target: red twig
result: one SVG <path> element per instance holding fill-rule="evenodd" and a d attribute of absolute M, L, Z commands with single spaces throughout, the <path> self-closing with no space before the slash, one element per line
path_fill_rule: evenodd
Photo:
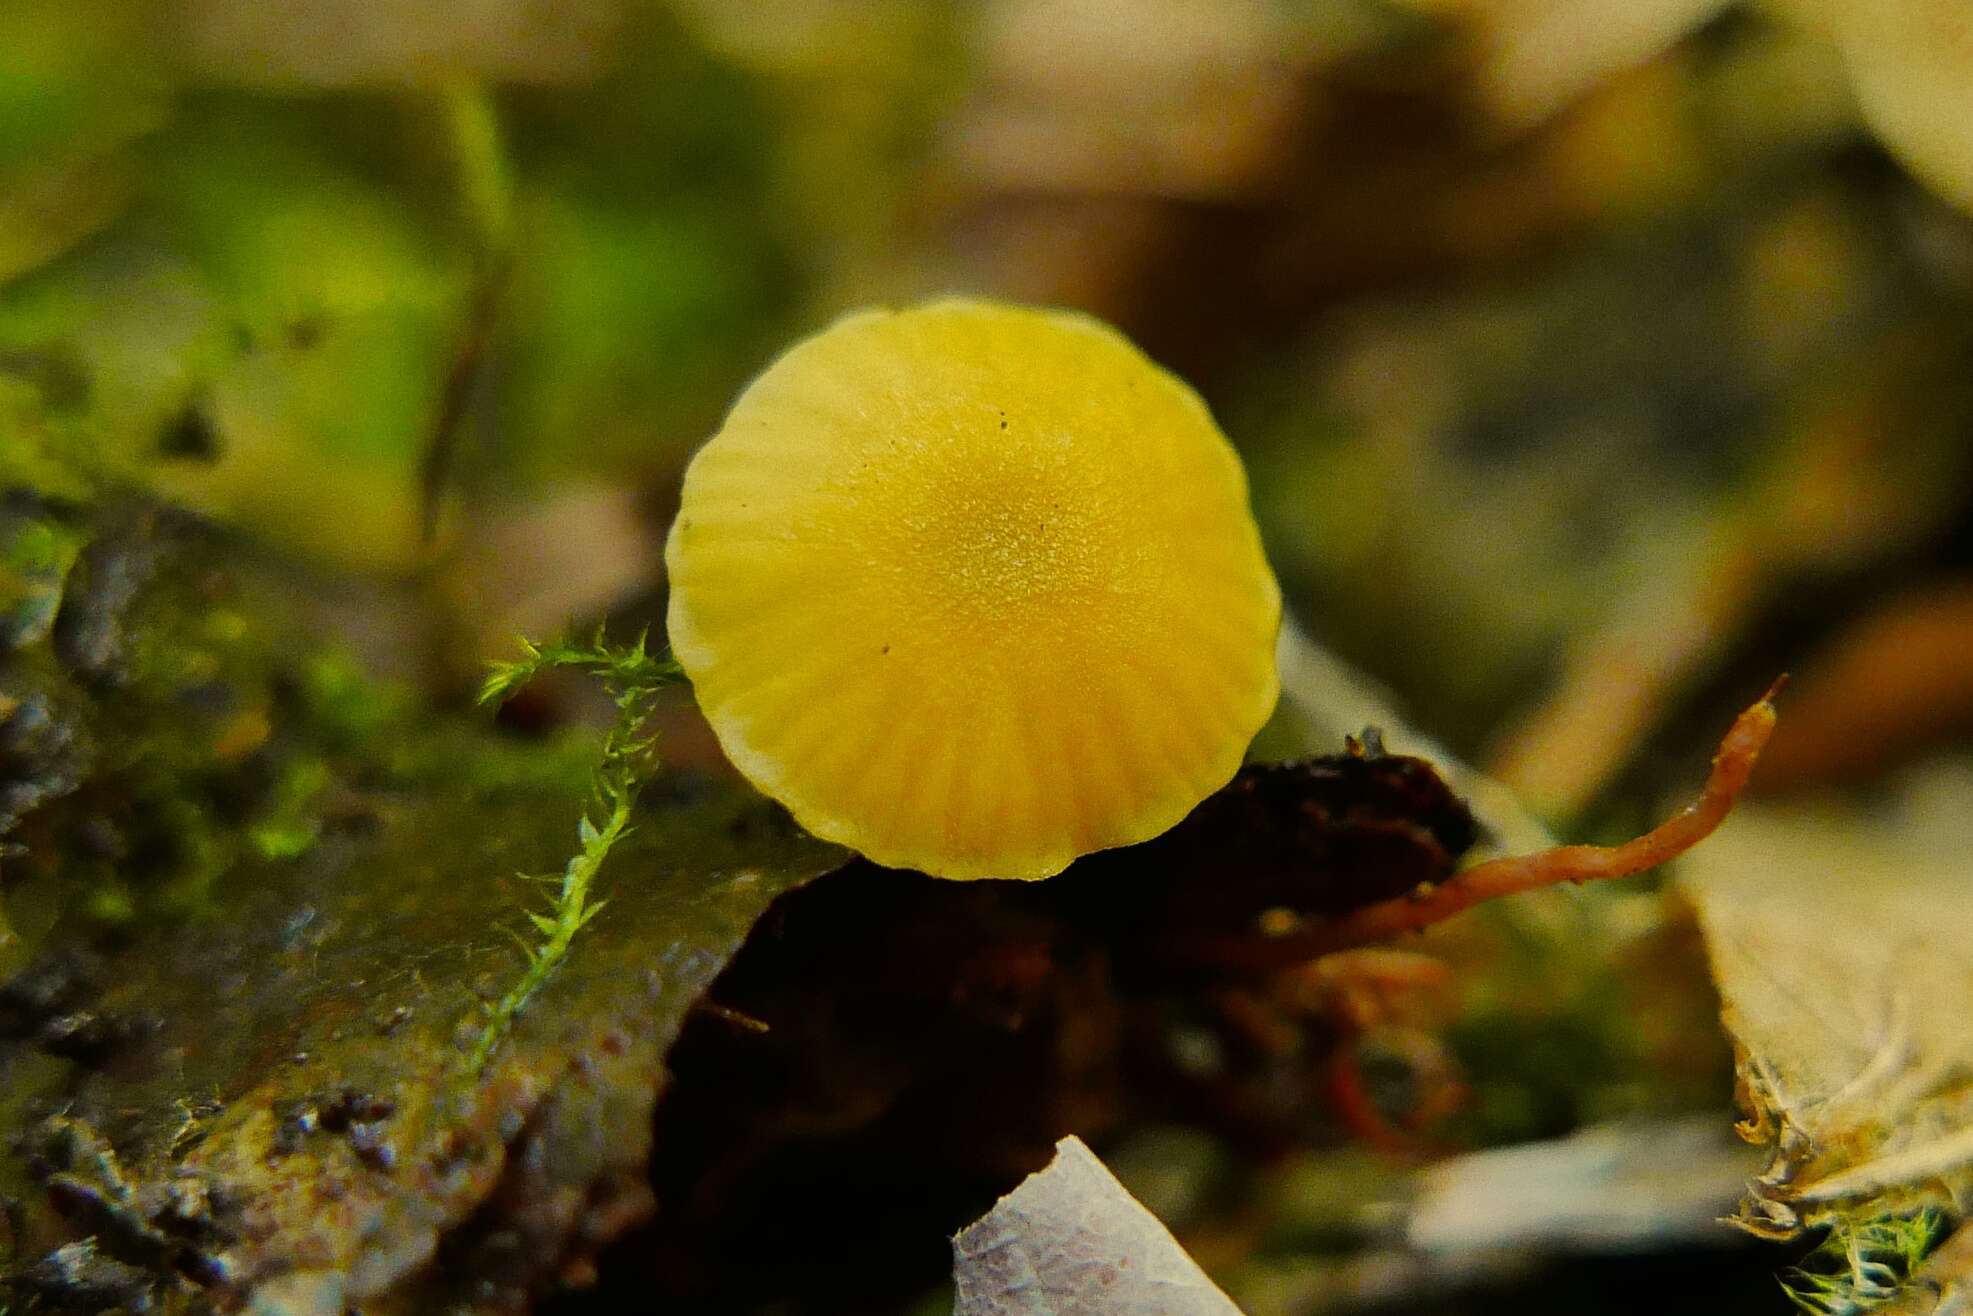
<path fill-rule="evenodd" d="M 1436 885 L 1364 907 L 1333 921 L 1311 921 L 1256 948 L 1250 941 L 1239 958 L 1244 967 L 1287 966 L 1330 952 L 1392 940 L 1407 932 L 1420 931 L 1486 900 L 1565 882 L 1581 882 L 1633 875 L 1669 861 L 1703 840 L 1725 819 L 1742 791 L 1777 721 L 1773 700 L 1786 681 L 1784 676 L 1734 721 L 1713 758 L 1711 773 L 1698 799 L 1646 834 L 1618 846 L 1564 845 L 1527 855 L 1501 858 L 1476 865 Z"/>

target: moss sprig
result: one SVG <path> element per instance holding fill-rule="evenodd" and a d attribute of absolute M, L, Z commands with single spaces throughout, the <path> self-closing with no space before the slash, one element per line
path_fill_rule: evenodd
<path fill-rule="evenodd" d="M 469 1061 L 475 1073 L 482 1071 L 524 1008 L 566 957 L 575 937 L 607 904 L 590 898 L 595 877 L 613 847 L 631 831 L 630 820 L 636 792 L 656 768 L 655 737 L 645 729 L 659 692 L 682 678 L 675 661 L 649 653 L 644 632 L 628 645 L 612 645 L 600 630 L 589 640 L 537 644 L 524 640 L 521 658 L 493 665 L 478 695 L 481 704 L 498 706 L 544 672 L 555 669 L 577 669 L 598 679 L 612 698 L 617 714 L 592 776 L 592 799 L 577 823 L 578 847 L 559 875 L 521 875 L 555 888 L 547 911 L 526 914 L 539 940 L 520 939 L 527 964 L 519 980 L 491 1007 Z"/>
<path fill-rule="evenodd" d="M 1945 1213 L 1929 1208 L 1910 1215 L 1836 1225 L 1820 1247 L 1800 1264 L 1778 1277 L 1783 1290 L 1798 1309 L 1810 1316 L 1859 1316 L 1892 1300 L 1945 1233 Z"/>

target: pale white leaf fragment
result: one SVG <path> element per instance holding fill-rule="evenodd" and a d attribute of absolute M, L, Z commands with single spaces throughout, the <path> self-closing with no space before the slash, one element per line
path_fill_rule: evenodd
<path fill-rule="evenodd" d="M 954 1239 L 955 1316 L 1236 1316 L 1239 1310 L 1207 1277 L 1158 1220 L 1137 1201 L 1078 1138 L 1059 1141 L 1052 1163 L 1026 1180 Z"/>
<path fill-rule="evenodd" d="M 1749 1149 L 1734 1142 L 1714 1117 L 1704 1115 L 1597 1125 L 1558 1140 L 1485 1150 L 1451 1158 L 1427 1169 L 1407 1229 L 1408 1243 L 1420 1252 L 1441 1256 L 1513 1250 L 1547 1253 L 1609 1253 L 1728 1241 L 1732 1237 L 1717 1227 L 1718 1216 L 1732 1204 L 1754 1163 Z"/>

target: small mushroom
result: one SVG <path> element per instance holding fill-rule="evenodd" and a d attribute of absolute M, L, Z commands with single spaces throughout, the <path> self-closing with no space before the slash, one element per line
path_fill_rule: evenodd
<path fill-rule="evenodd" d="M 1275 702 L 1279 590 L 1262 553 L 1239 460 L 1197 395 L 1110 328 L 1081 314 L 953 298 L 906 310 L 855 313 L 786 352 L 742 394 L 721 430 L 692 460 L 667 549 L 670 643 L 727 755 L 758 788 L 787 806 L 805 828 L 883 863 L 952 878 L 1046 878 L 1085 853 L 1157 836 L 1230 778 Z"/>

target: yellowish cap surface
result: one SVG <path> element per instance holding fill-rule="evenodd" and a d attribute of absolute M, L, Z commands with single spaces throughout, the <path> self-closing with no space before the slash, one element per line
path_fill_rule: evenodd
<path fill-rule="evenodd" d="M 1196 394 L 1107 326 L 1076 313 L 949 299 L 913 309 L 856 313 L 792 348 L 752 384 L 690 466 L 668 546 L 670 643 L 726 753 L 745 775 L 812 831 L 881 863 L 953 878 L 1050 876 L 1084 853 L 1155 837 L 1230 778 L 1275 701 L 1279 590 L 1261 552 L 1239 460 Z"/>

